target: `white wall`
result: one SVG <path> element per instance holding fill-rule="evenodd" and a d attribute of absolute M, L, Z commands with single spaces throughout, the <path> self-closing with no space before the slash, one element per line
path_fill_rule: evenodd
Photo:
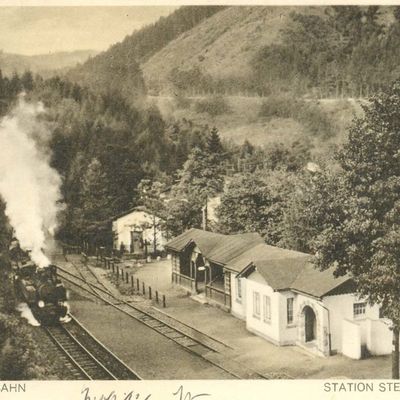
<path fill-rule="evenodd" d="M 150 244 L 148 249 L 151 253 L 153 249 L 154 232 L 153 227 L 153 216 L 143 211 L 134 211 L 113 221 L 113 232 L 117 232 L 118 238 L 116 244 L 118 249 L 123 242 L 128 252 L 131 244 L 131 231 L 136 230 L 143 230 L 143 240 L 147 240 Z M 165 238 L 161 231 L 157 226 L 156 231 L 156 241 L 158 250 L 164 250 Z M 160 219 L 156 217 L 156 224 L 159 224 Z M 150 226 L 148 229 L 143 229 L 146 224 Z"/>
<path fill-rule="evenodd" d="M 241 293 L 242 295 L 240 301 L 237 297 L 237 283 L 238 283 L 236 278 L 237 274 L 231 272 L 231 313 L 236 317 L 242 319 L 246 319 L 246 288 L 247 278 L 239 278 L 241 282 Z"/>
<path fill-rule="evenodd" d="M 372 355 L 384 355 L 392 353 L 392 332 L 389 328 L 389 321 L 381 319 L 382 320 L 374 320 L 368 319 L 366 323 L 366 335 L 367 337 L 366 341 L 367 347 L 369 351 Z"/>
<path fill-rule="evenodd" d="M 255 333 L 268 339 L 277 344 L 281 344 L 280 327 L 281 322 L 280 309 L 280 296 L 279 292 L 274 292 L 272 288 L 267 285 L 265 281 L 258 272 L 254 272 L 247 278 L 246 287 L 246 325 L 247 329 Z M 270 296 L 271 301 L 271 318 L 270 322 L 264 322 L 264 295 Z M 253 314 L 253 295 L 254 291 L 260 292 L 260 318 L 256 318 Z"/>
<path fill-rule="evenodd" d="M 361 331 L 361 336 L 362 344 L 366 344 L 366 330 L 364 326 L 364 323 L 367 318 L 374 319 L 379 319 L 379 306 L 369 306 L 367 303 L 365 316 L 354 319 L 353 312 L 353 304 L 362 301 L 354 294 L 344 294 L 342 295 L 328 296 L 323 298 L 323 303 L 329 310 L 330 324 L 332 343 L 332 350 L 342 351 L 342 331 L 343 333 L 342 323 L 343 319 L 356 322 L 363 328 Z"/>
<path fill-rule="evenodd" d="M 342 349 L 342 353 L 346 356 L 353 359 L 361 359 L 361 329 L 360 325 L 353 321 L 344 319 L 342 321 L 342 333 L 341 335 L 342 339 L 342 343 L 341 347 Z"/>
<path fill-rule="evenodd" d="M 353 314 L 353 303 L 362 302 L 355 294 L 345 294 L 325 297 L 321 300 L 305 295 L 288 291 L 275 292 L 256 270 L 246 279 L 242 278 L 242 303 L 236 302 L 236 280 L 232 274 L 232 314 L 241 318 L 246 318 L 246 329 L 279 345 L 297 344 L 304 347 L 317 354 L 325 356 L 329 354 L 329 331 L 331 335 L 331 350 L 340 352 L 352 358 L 361 358 L 361 346 L 365 344 L 372 355 L 387 354 L 391 352 L 391 332 L 383 320 L 379 320 L 379 306 L 370 306 L 367 302 L 365 314 L 355 318 Z M 310 343 L 305 343 L 305 320 L 303 312 L 305 306 L 312 307 L 316 317 L 316 340 Z M 293 324 L 287 325 L 287 300 L 290 296 L 294 298 L 294 315 Z M 270 296 L 271 305 L 271 319 L 268 323 L 264 321 L 264 295 Z M 260 294 L 260 318 L 253 315 L 253 296 L 254 290 Z"/>
<path fill-rule="evenodd" d="M 321 355 L 327 355 L 329 350 L 327 312 L 322 305 L 317 299 L 292 292 L 293 291 L 274 291 L 265 281 L 258 272 L 254 272 L 247 278 L 246 287 L 246 325 L 247 329 L 274 342 L 275 344 L 284 345 L 304 344 L 305 337 L 304 320 L 304 315 L 302 312 L 305 306 L 309 306 L 314 310 L 316 317 L 316 339 L 314 347 L 315 352 Z M 260 318 L 256 318 L 253 314 L 253 291 L 259 292 L 261 308 Z M 271 302 L 271 322 L 264 322 L 264 295 L 270 296 Z M 288 324 L 287 319 L 287 298 L 294 298 L 293 311 L 293 323 Z"/>
<path fill-rule="evenodd" d="M 280 340 L 281 344 L 293 344 L 296 342 L 297 332 L 297 326 L 298 302 L 297 295 L 289 290 L 284 292 L 279 292 L 278 303 L 279 311 L 279 320 Z M 293 311 L 293 323 L 288 325 L 287 320 L 287 298 L 294 298 Z"/>

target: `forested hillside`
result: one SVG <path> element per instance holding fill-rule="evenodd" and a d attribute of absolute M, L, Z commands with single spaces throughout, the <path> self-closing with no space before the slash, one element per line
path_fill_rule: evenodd
<path fill-rule="evenodd" d="M 277 91 L 316 97 L 337 97 L 342 96 L 361 97 L 368 96 L 392 80 L 399 72 L 397 67 L 400 25 L 398 7 L 371 6 L 367 7 L 349 6 L 331 7 L 231 7 L 209 18 L 186 34 L 171 42 L 144 64 L 143 69 L 146 82 L 155 92 L 177 90 L 190 94 L 205 94 L 218 93 L 225 94 L 268 95 Z"/>
<path fill-rule="evenodd" d="M 305 15 L 299 12 L 293 12 L 288 25 L 281 30 L 282 36 L 281 43 L 268 45 L 259 52 L 253 62 L 255 88 L 260 92 L 266 93 L 276 90 L 312 95 L 316 97 L 367 97 L 386 86 L 399 75 L 398 61 L 400 54 L 400 9 L 375 6 L 363 7 L 343 6 L 325 8 L 325 15 Z"/>
<path fill-rule="evenodd" d="M 84 86 L 103 91 L 116 90 L 129 100 L 144 92 L 145 86 L 152 95 L 180 93 L 187 95 L 238 94 L 267 96 L 278 91 L 317 98 L 332 97 L 367 97 L 395 78 L 399 72 L 397 61 L 399 56 L 400 32 L 399 7 L 378 6 L 278 7 L 199 7 L 189 6 L 180 8 L 169 16 L 132 34 L 109 49 L 69 72 L 68 78 Z"/>
<path fill-rule="evenodd" d="M 188 31 L 205 19 L 224 8 L 220 6 L 199 6 L 194 7 L 182 7 L 169 16 L 160 18 L 157 22 L 127 36 L 123 41 L 112 46 L 106 51 L 89 60 L 82 65 L 72 70 L 68 74 L 69 79 L 96 90 L 100 89 L 105 92 L 115 90 L 123 94 L 128 98 L 136 97 L 137 92 L 143 92 L 144 88 L 143 83 L 140 77 L 138 65 L 144 62 L 155 53 L 184 32 Z"/>

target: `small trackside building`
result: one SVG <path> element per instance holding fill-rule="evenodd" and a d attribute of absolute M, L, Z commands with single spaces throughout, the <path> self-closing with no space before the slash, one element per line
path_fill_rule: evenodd
<path fill-rule="evenodd" d="M 114 250 L 121 250 L 122 247 L 126 253 L 141 255 L 146 255 L 154 252 L 154 248 L 158 252 L 164 251 L 164 246 L 166 242 L 166 236 L 161 227 L 162 220 L 148 211 L 143 207 L 136 207 L 125 212 L 113 218 L 112 224 L 113 238 L 113 246 Z"/>
<path fill-rule="evenodd" d="M 247 329 L 277 345 L 297 345 L 317 355 L 326 356 L 339 352 L 356 359 L 362 358 L 363 349 L 374 355 L 387 354 L 391 353 L 391 340 L 390 321 L 380 318 L 380 309 L 378 305 L 372 306 L 357 296 L 354 283 L 350 276 L 334 277 L 332 268 L 321 272 L 313 267 L 311 255 L 267 245 L 258 234 L 224 235 L 195 229 L 191 229 L 167 243 L 165 247 L 172 257 L 172 282 L 186 288 L 196 297 L 202 297 L 205 302 L 221 305 L 235 316 L 245 321 Z"/>

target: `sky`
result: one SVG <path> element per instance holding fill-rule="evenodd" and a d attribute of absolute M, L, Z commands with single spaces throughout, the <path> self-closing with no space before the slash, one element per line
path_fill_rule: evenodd
<path fill-rule="evenodd" d="M 155 22 L 159 17 L 168 15 L 178 7 L 166 6 L 156 6 L 84 7 L 35 7 L 0 7 L 0 50 L 9 53 L 22 54 L 26 55 L 45 54 L 61 51 L 86 50 L 91 49 L 99 51 L 105 50 L 111 45 L 122 40 L 129 34 L 145 25 Z"/>

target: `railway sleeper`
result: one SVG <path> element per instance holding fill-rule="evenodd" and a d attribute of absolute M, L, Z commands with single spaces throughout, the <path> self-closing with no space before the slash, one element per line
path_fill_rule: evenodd
<path fill-rule="evenodd" d="M 186 337 L 181 337 L 183 338 L 176 338 L 175 341 L 185 347 L 190 347 L 196 345 L 197 343 L 192 340 L 191 339 Z"/>
<path fill-rule="evenodd" d="M 175 332 L 177 331 L 170 329 L 172 328 L 166 327 L 161 327 L 158 329 L 158 333 L 159 332 L 167 336 L 168 335 Z"/>
<path fill-rule="evenodd" d="M 185 337 L 185 336 L 178 332 L 174 331 L 171 332 L 167 334 L 163 334 L 167 337 L 171 339 L 176 339 Z"/>
<path fill-rule="evenodd" d="M 145 321 L 147 325 L 148 325 L 153 328 L 160 328 L 165 326 L 166 325 L 158 321 L 154 320 L 149 320 Z"/>

